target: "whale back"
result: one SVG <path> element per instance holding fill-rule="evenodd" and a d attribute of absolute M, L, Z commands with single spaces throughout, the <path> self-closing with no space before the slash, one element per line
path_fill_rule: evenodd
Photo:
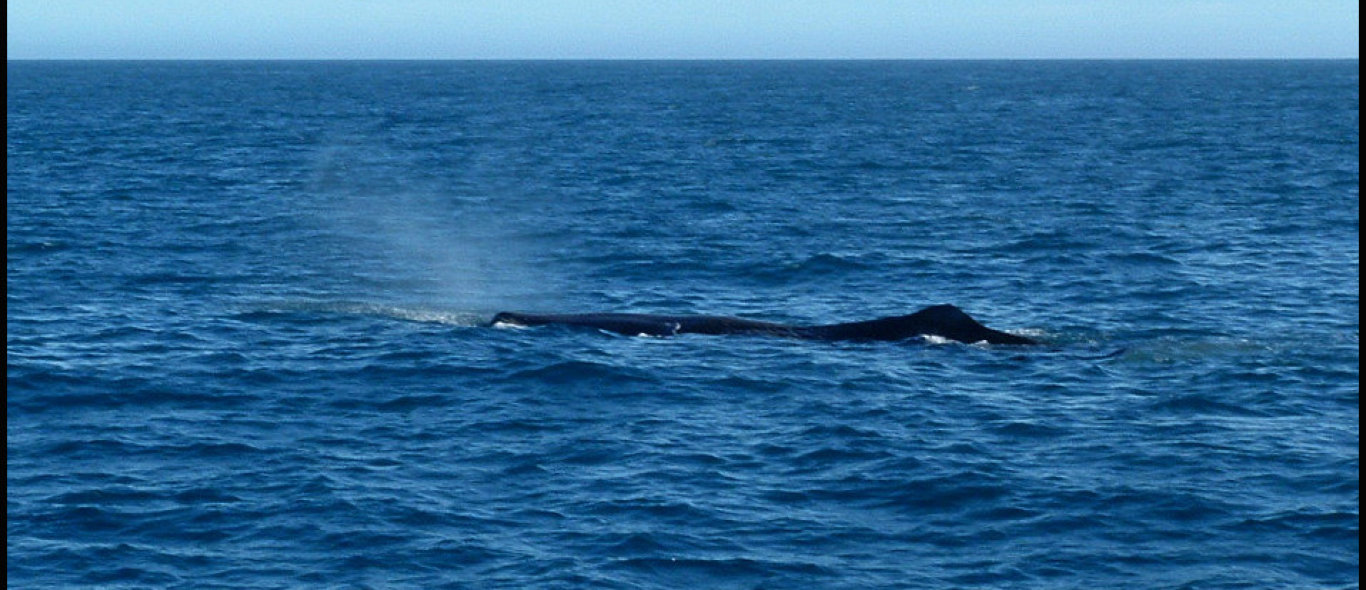
<path fill-rule="evenodd" d="M 593 328 L 624 335 L 671 336 L 679 333 L 681 327 L 679 322 L 666 317 L 650 316 L 634 314 L 530 314 L 511 312 L 501 312 L 494 317 L 491 324 L 495 326 L 499 324 L 521 326 L 564 325 Z"/>
<path fill-rule="evenodd" d="M 1032 339 L 988 328 L 955 306 L 945 304 L 928 307 L 909 315 L 889 317 L 866 321 L 810 327 L 810 337 L 831 340 L 859 340 L 892 341 L 927 336 L 935 336 L 966 343 L 986 342 L 992 344 L 1026 345 L 1038 343 Z"/>
<path fill-rule="evenodd" d="M 1035 340 L 986 327 L 955 306 L 946 304 L 928 307 L 912 314 L 858 322 L 813 326 L 795 326 L 723 316 L 684 316 L 612 313 L 560 314 L 532 314 L 502 311 L 493 318 L 491 325 L 505 324 L 525 326 L 562 325 L 592 328 L 627 335 L 669 336 L 688 333 L 707 334 L 751 334 L 823 340 L 868 341 L 895 341 L 926 336 L 935 336 L 966 343 L 981 342 L 1016 345 L 1037 344 Z"/>
<path fill-rule="evenodd" d="M 563 325 L 586 327 L 627 335 L 669 336 L 688 333 L 720 335 L 725 334 L 748 334 L 782 336 L 797 336 L 793 328 L 781 324 L 721 316 L 683 316 L 617 313 L 553 314 L 532 314 L 512 312 L 502 312 L 493 317 L 492 325 L 504 324 L 524 326 Z"/>

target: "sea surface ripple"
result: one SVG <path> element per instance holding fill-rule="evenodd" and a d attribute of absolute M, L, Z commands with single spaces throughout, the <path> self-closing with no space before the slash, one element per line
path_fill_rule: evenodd
<path fill-rule="evenodd" d="M 1359 577 L 1359 67 L 1354 60 L 1202 62 L 8 62 L 7 67 L 7 574 L 9 588 L 1358 588 Z M 564 328 L 496 329 L 484 325 L 499 310 L 726 314 L 779 322 L 822 323 L 904 314 L 934 303 L 954 303 L 990 326 L 1042 339 L 1044 347 L 912 343 L 819 343 L 750 336 L 643 338 Z"/>

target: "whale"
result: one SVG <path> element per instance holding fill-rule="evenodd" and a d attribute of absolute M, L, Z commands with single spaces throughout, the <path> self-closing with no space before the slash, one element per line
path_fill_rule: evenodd
<path fill-rule="evenodd" d="M 969 344 L 984 343 L 996 345 L 1039 345 L 1034 339 L 990 328 L 982 324 L 957 307 L 949 304 L 928 306 L 912 314 L 856 322 L 801 326 L 722 316 L 698 315 L 665 315 L 626 313 L 537 314 L 505 311 L 497 313 L 487 325 L 529 327 L 555 325 L 594 329 L 623 335 L 664 337 L 685 334 L 772 336 L 821 341 L 898 341 L 919 338 L 936 337 Z"/>

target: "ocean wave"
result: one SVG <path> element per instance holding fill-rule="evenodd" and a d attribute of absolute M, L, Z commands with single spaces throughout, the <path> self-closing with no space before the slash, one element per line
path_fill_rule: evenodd
<path fill-rule="evenodd" d="M 498 63 L 11 63 L 10 77 L 7 352 L 9 584 L 15 587 L 548 587 L 552 588 L 1353 587 L 1357 584 L 1359 362 L 1356 63 L 1310 62 Z M 942 343 L 830 343 L 755 337 L 633 338 L 570 329 L 484 330 L 494 311 L 705 313 L 810 325 L 894 315 L 949 302 L 1044 346 L 988 347 Z"/>

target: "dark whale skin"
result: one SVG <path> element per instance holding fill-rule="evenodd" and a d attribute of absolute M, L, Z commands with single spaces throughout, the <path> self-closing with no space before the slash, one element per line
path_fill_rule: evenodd
<path fill-rule="evenodd" d="M 564 325 L 591 328 L 627 335 L 669 336 L 690 333 L 715 335 L 736 334 L 765 335 L 827 341 L 897 341 L 916 337 L 935 336 L 961 342 L 1012 345 L 1036 345 L 1036 340 L 986 327 L 955 306 L 944 304 L 927 307 L 912 314 L 857 322 L 809 326 L 797 326 L 722 316 L 687 316 L 617 313 L 551 314 L 533 314 L 503 311 L 495 316 L 489 325 L 506 324 L 525 326 Z"/>

